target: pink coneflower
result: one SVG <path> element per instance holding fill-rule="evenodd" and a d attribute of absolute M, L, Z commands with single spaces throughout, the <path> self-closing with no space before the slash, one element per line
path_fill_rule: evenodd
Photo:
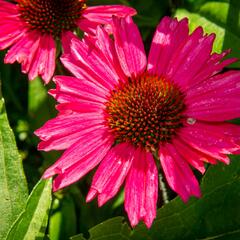
<path fill-rule="evenodd" d="M 44 179 L 58 174 L 54 181 L 54 191 L 58 190 L 75 182 L 99 164 L 87 197 L 87 202 L 97 196 L 99 207 L 114 196 L 125 181 L 125 207 L 132 226 L 134 226 L 142 219 L 149 228 L 156 215 L 156 204 L 158 196 L 158 172 L 157 165 L 161 166 L 170 187 L 186 202 L 191 195 L 198 197 L 201 195 L 198 182 L 190 167 L 195 168 L 204 174 L 204 163 L 216 164 L 217 160 L 229 163 L 227 155 L 239 150 L 240 130 L 239 126 L 224 121 L 240 117 L 240 71 L 218 72 L 237 59 L 222 60 L 228 52 L 220 54 L 211 53 L 214 35 L 204 36 L 201 26 L 189 35 L 187 19 L 179 20 L 165 17 L 158 26 L 154 36 L 147 61 L 139 31 L 131 18 L 113 18 L 113 40 L 102 27 L 98 27 L 96 38 L 86 37 L 83 42 L 73 37 L 71 45 L 61 59 L 66 68 L 71 71 L 74 77 L 57 75 L 54 79 L 58 87 L 50 92 L 60 104 L 56 106 L 60 114 L 35 132 L 43 140 L 39 145 L 39 150 L 65 150 L 61 158 L 45 172 Z"/>
<path fill-rule="evenodd" d="M 5 49 L 11 46 L 5 58 L 5 63 L 12 63 L 16 61 L 22 64 L 22 72 L 27 73 L 30 80 L 40 75 L 47 84 L 53 75 L 55 70 L 56 47 L 61 41 L 62 36 L 68 31 L 75 31 L 78 27 L 82 30 L 92 33 L 98 24 L 107 24 L 111 23 L 112 15 L 123 16 L 132 15 L 137 14 L 135 10 L 126 6 L 116 5 L 89 7 L 85 5 L 86 0 L 16 0 L 17 4 L 10 3 L 4 0 L 0 0 L 0 13 L 1 17 L 0 26 L 0 50 Z"/>

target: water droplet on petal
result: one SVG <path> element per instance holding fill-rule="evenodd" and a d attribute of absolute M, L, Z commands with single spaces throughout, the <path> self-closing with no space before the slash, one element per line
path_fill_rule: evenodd
<path fill-rule="evenodd" d="M 192 118 L 187 118 L 187 123 L 191 125 L 195 124 L 196 123 L 196 119 Z"/>

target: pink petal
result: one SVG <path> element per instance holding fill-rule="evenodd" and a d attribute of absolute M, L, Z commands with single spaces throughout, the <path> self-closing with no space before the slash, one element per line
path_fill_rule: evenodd
<path fill-rule="evenodd" d="M 91 161 L 95 162 L 94 157 L 98 156 L 100 150 L 106 149 L 108 151 L 113 143 L 111 136 L 110 137 L 104 128 L 102 129 L 94 130 L 89 132 L 89 134 L 85 134 L 80 138 L 75 143 L 68 147 L 68 148 L 58 160 L 49 168 L 45 172 L 43 177 L 48 178 L 56 174 L 62 174 L 68 171 L 74 171 L 74 168 L 78 168 L 81 162 L 84 164 Z"/>
<path fill-rule="evenodd" d="M 166 71 L 166 75 L 170 78 L 171 78 L 179 71 L 177 70 L 181 70 L 183 65 L 184 65 L 187 58 L 190 53 L 197 47 L 200 40 L 200 39 L 203 40 L 203 31 L 201 27 L 200 27 L 196 29 L 195 30 L 191 35 L 184 39 L 186 40 L 180 44 L 173 54 L 169 62 L 169 63 L 168 67 Z"/>
<path fill-rule="evenodd" d="M 110 67 L 106 61 L 103 55 L 94 49 L 94 46 L 89 46 L 75 37 L 71 39 L 70 48 L 67 44 L 67 39 L 64 40 L 64 46 L 63 44 L 65 54 L 60 58 L 66 68 L 74 74 L 78 78 L 82 79 L 86 79 L 100 87 L 101 87 L 108 91 L 112 89 L 114 85 L 118 83 L 119 77 L 112 67 Z"/>
<path fill-rule="evenodd" d="M 61 103 L 68 102 L 79 102 L 82 100 L 87 100 L 99 103 L 103 103 L 107 100 L 106 99 L 105 95 L 110 94 L 92 83 L 83 79 L 79 79 L 74 77 L 66 76 L 55 76 L 53 80 L 56 83 L 57 87 L 56 89 L 50 90 L 50 94 L 55 97 L 57 101 Z"/>
<path fill-rule="evenodd" d="M 240 117 L 240 111 L 239 98 L 237 98 L 233 96 L 234 97 L 229 97 L 224 99 L 220 97 L 216 98 L 213 97 L 208 99 L 205 99 L 201 101 L 191 105 L 185 113 L 186 115 L 196 119 L 206 121 L 221 122 L 227 120 L 229 120 Z"/>
<path fill-rule="evenodd" d="M 232 58 L 224 60 L 222 59 L 230 53 L 230 50 L 226 50 L 220 54 L 214 53 L 211 56 L 203 65 L 201 69 L 191 80 L 191 84 L 187 84 L 189 85 L 184 87 L 187 89 L 190 88 L 195 88 L 195 85 L 201 84 L 203 81 L 208 79 L 213 76 L 219 72 L 223 70 L 223 68 L 237 61 L 239 59 L 233 58 Z"/>
<path fill-rule="evenodd" d="M 82 18 L 80 19 L 76 22 L 79 28 L 84 32 L 94 35 L 96 34 L 96 30 L 99 24 L 100 23 L 89 20 L 85 18 Z"/>
<path fill-rule="evenodd" d="M 119 77 L 119 80 L 125 80 L 125 82 L 127 78 L 124 73 L 120 65 L 119 59 L 118 59 L 116 51 L 114 44 L 114 41 L 110 38 L 108 33 L 102 28 L 99 25 L 96 32 L 96 39 L 95 46 L 99 49 L 100 53 L 101 54 L 105 56 L 106 60 L 110 66 L 111 67 L 114 69 Z"/>
<path fill-rule="evenodd" d="M 129 15 L 130 16 L 136 15 L 137 13 L 135 9 L 122 5 L 108 5 L 104 6 L 101 6 L 89 7 L 84 10 L 82 14 L 83 17 L 94 22 L 101 24 L 111 23 L 112 19 L 112 16 L 125 17 Z"/>
<path fill-rule="evenodd" d="M 240 80 L 240 75 L 239 71 L 230 71 L 223 74 L 219 74 L 199 84 L 192 88 L 187 91 L 186 102 L 188 106 L 185 114 L 192 117 L 200 120 L 213 121 L 223 121 L 232 119 L 240 117 Z"/>
<path fill-rule="evenodd" d="M 158 194 L 158 174 L 157 170 L 152 154 L 145 152 L 145 150 L 137 149 L 133 161 L 132 166 L 126 180 L 125 193 L 125 209 L 128 215 L 130 222 L 133 227 L 141 220 L 143 220 L 149 229 L 156 215 L 156 206 Z"/>
<path fill-rule="evenodd" d="M 206 94 L 208 98 L 209 94 L 210 94 L 214 96 L 222 96 L 222 93 L 225 97 L 225 95 L 238 94 L 240 93 L 240 72 L 238 71 L 229 71 L 221 74 L 218 74 L 215 76 L 205 80 L 205 81 L 195 85 L 195 86 L 189 89 L 188 90 L 186 94 L 187 94 L 187 98 L 190 104 L 191 100 L 193 100 L 193 102 L 200 100 L 202 99 L 200 98 L 205 98 L 205 94 Z"/>
<path fill-rule="evenodd" d="M 87 197 L 87 202 L 92 200 L 95 196 L 97 192 L 98 196 L 98 205 L 101 206 L 115 195 L 119 190 L 131 166 L 133 157 L 134 149 L 131 145 L 125 143 L 119 144 L 111 149 L 107 154 L 101 163 L 96 172 L 93 179 L 90 191 Z"/>
<path fill-rule="evenodd" d="M 82 143 L 77 143 L 69 148 L 58 161 L 59 162 L 60 160 L 64 162 L 64 167 L 60 169 L 61 173 L 54 179 L 53 186 L 53 190 L 56 191 L 73 183 L 77 181 L 91 170 L 97 165 L 101 162 L 110 149 L 113 143 L 113 142 L 108 139 L 110 138 L 106 138 L 98 141 L 98 146 L 92 146 L 90 151 L 85 149 L 86 141 L 84 146 Z M 71 161 L 71 165 L 67 168 L 66 167 L 65 162 L 68 162 Z M 56 170 L 59 172 L 59 165 Z M 45 174 L 49 174 L 47 169 Z M 55 170 L 50 170 L 53 171 Z"/>
<path fill-rule="evenodd" d="M 187 127 L 183 127 L 179 132 L 179 136 L 181 140 L 185 142 L 192 147 L 214 158 L 229 164 L 229 158 L 224 154 L 230 154 L 239 149 L 239 147 L 236 142 L 236 138 L 230 134 L 240 128 L 236 126 L 229 124 L 226 127 L 225 123 L 221 123 L 217 125 L 215 124 L 210 124 L 197 121 L 195 124 L 189 125 Z"/>
<path fill-rule="evenodd" d="M 71 51 L 72 55 L 85 66 L 87 66 L 84 68 L 88 69 L 88 68 L 92 70 L 96 76 L 100 76 L 105 85 L 106 86 L 110 89 L 111 88 L 116 84 L 118 84 L 118 81 L 119 77 L 115 71 L 108 63 L 102 54 L 93 47 L 95 46 L 89 46 L 85 44 L 85 43 L 78 40 L 78 41 L 74 39 L 72 40 Z"/>
<path fill-rule="evenodd" d="M 29 79 L 31 80 L 38 76 L 41 76 L 45 82 L 46 83 L 48 83 L 53 75 L 55 70 L 55 65 L 56 51 L 55 44 L 54 40 L 52 36 L 48 34 L 43 34 L 45 35 L 40 35 L 39 44 L 39 45 L 33 57 L 29 63 L 31 65 L 29 71 Z"/>
<path fill-rule="evenodd" d="M 200 152 L 196 151 L 196 150 L 191 148 L 177 139 L 178 138 L 174 138 L 172 143 L 174 146 L 176 150 L 182 157 L 184 159 L 191 165 L 201 172 L 203 174 L 205 171 L 204 163 L 203 161 L 209 162 L 209 157 Z M 211 162 L 211 159 L 210 160 Z"/>
<path fill-rule="evenodd" d="M 204 37 L 197 35 L 203 32 L 200 29 L 198 34 L 196 29 L 196 34 L 192 34 L 187 41 L 186 45 L 183 48 L 179 53 L 178 60 L 177 58 L 171 63 L 173 67 L 167 74 L 171 79 L 179 85 L 182 89 L 187 87 L 192 84 L 192 80 L 197 73 L 204 67 L 206 62 L 209 60 L 212 49 L 213 42 L 216 36 L 213 34 Z M 170 72 L 173 70 L 174 69 L 174 72 Z M 174 67 L 175 65 L 175 70 Z"/>
<path fill-rule="evenodd" d="M 35 131 L 35 134 L 42 140 L 37 149 L 47 151 L 52 150 L 59 150 L 66 149 L 69 147 L 81 138 L 82 138 L 87 134 L 92 131 L 96 131 L 97 129 L 101 129 L 103 126 L 104 118 L 99 115 L 95 113 L 90 113 L 88 114 L 82 114 L 60 115 L 53 119 L 46 122 L 43 127 Z"/>
<path fill-rule="evenodd" d="M 186 40 L 188 36 L 188 20 L 184 19 L 178 22 L 176 19 L 172 19 L 168 17 L 164 17 L 161 21 L 157 28 L 154 36 L 152 42 L 149 55 L 148 62 L 148 70 L 151 74 L 165 75 L 167 69 L 169 64 L 169 62 L 177 48 L 181 47 Z"/>
<path fill-rule="evenodd" d="M 16 4 L 11 3 L 4 0 L 0 0 L 0 12 L 2 12 L 2 11 L 7 13 L 10 14 L 16 14 L 17 12 L 17 8 Z"/>
<path fill-rule="evenodd" d="M 38 34 L 34 34 L 34 32 L 30 32 L 32 33 L 27 33 L 23 35 L 21 39 L 20 38 L 18 42 L 15 43 L 7 53 L 4 60 L 5 63 L 13 63 L 16 61 L 23 64 L 24 67 L 25 63 L 26 62 L 30 59 L 31 59 L 37 48 L 39 43 L 39 38 Z M 23 69 L 23 72 L 25 72 L 25 69 Z M 30 69 L 26 69 L 26 73 L 28 70 Z"/>
<path fill-rule="evenodd" d="M 55 44 L 54 40 L 51 35 L 41 35 L 36 31 L 32 31 L 23 35 L 21 39 L 13 45 L 6 55 L 4 59 L 5 63 L 12 63 L 16 61 L 22 64 L 22 71 L 25 73 L 29 73 L 29 79 L 32 80 L 38 76 L 42 76 L 43 80 L 47 83 L 49 82 L 54 72 L 55 68 L 55 57 L 56 53 Z"/>
<path fill-rule="evenodd" d="M 102 112 L 103 114 L 105 107 L 105 105 L 100 103 L 95 102 L 86 100 L 82 100 L 81 102 L 77 102 L 63 103 L 57 105 L 56 108 L 61 114 L 65 113 L 69 114 L 70 113 L 76 112 L 74 113 L 95 113 L 101 115 Z"/>
<path fill-rule="evenodd" d="M 131 17 L 127 17 L 125 18 L 113 18 L 113 33 L 115 41 L 115 46 L 121 66 L 125 74 L 129 77 L 137 77 L 145 71 L 146 65 L 146 57 L 144 49 L 144 46 L 142 41 L 141 36 L 137 27 L 133 22 Z"/>
<path fill-rule="evenodd" d="M 189 166 L 185 161 L 178 153 L 172 144 L 168 144 L 162 145 L 160 147 L 159 155 L 161 164 L 168 183 L 171 188 L 180 195 L 180 196 L 184 202 L 187 202 L 190 196 L 192 195 L 197 197 L 201 197 L 200 188 L 198 182 Z"/>
<path fill-rule="evenodd" d="M 8 22 L 10 23 L 3 23 L 3 21 L 0 25 L 0 49 L 4 49 L 18 42 L 22 38 L 25 36 L 27 29 L 22 26 L 21 23 L 20 23 L 14 19 L 15 20 Z"/>

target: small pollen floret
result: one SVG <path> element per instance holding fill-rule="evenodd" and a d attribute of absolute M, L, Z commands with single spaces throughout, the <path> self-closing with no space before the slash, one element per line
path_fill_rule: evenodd
<path fill-rule="evenodd" d="M 108 102 L 106 104 L 106 123 L 115 137 L 116 142 L 130 142 L 136 146 L 141 146 L 150 151 L 154 151 L 158 149 L 159 144 L 162 142 L 170 141 L 172 137 L 182 125 L 182 113 L 185 107 L 184 102 L 184 97 L 179 88 L 174 84 L 163 77 L 153 76 L 146 74 L 144 74 L 136 79 L 129 79 L 127 83 L 119 86 L 111 92 Z"/>
<path fill-rule="evenodd" d="M 36 29 L 43 33 L 50 33 L 55 37 L 60 35 L 63 30 L 72 30 L 77 27 L 76 22 L 81 16 L 82 9 L 86 8 L 85 7 L 85 0 L 60 0 L 62 1 L 54 0 L 20 0 L 18 3 L 19 10 L 21 18 L 33 29 Z"/>

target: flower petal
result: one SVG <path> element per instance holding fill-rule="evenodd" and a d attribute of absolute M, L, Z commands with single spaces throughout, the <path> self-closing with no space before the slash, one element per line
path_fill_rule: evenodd
<path fill-rule="evenodd" d="M 65 103 L 68 102 L 68 103 L 75 102 L 81 102 L 82 100 L 86 100 L 98 103 L 104 103 L 106 100 L 106 94 L 110 94 L 92 83 L 83 79 L 79 79 L 74 77 L 68 76 L 55 76 L 53 80 L 56 84 L 56 89 L 53 89 L 49 91 L 50 94 L 55 97 L 56 100 L 61 103 Z"/>
<path fill-rule="evenodd" d="M 43 34 L 45 35 L 40 35 L 39 41 L 39 45 L 37 48 L 33 57 L 29 62 L 30 66 L 29 73 L 29 79 L 31 80 L 38 76 L 41 76 L 45 82 L 46 83 L 48 83 L 51 79 L 54 73 L 55 69 L 55 65 L 56 51 L 55 42 L 52 36 L 48 34 Z"/>
<path fill-rule="evenodd" d="M 91 114 L 76 114 L 64 115 L 62 114 L 57 117 L 46 122 L 43 127 L 35 131 L 35 133 L 42 141 L 37 148 L 40 150 L 48 151 L 51 150 L 61 150 L 66 149 L 69 147 L 81 138 L 84 138 L 86 134 L 101 128 L 103 127 L 103 119 L 100 115 L 93 113 L 95 114 L 89 113 Z"/>
<path fill-rule="evenodd" d="M 113 89 L 114 85 L 118 83 L 119 77 L 113 68 L 110 67 L 106 60 L 104 56 L 97 51 L 96 50 L 93 45 L 89 46 L 85 43 L 74 37 L 72 38 L 70 44 L 71 48 L 66 44 L 67 40 L 65 38 L 63 47 L 65 54 L 60 58 L 66 68 L 74 74 L 78 78 L 83 79 L 87 79 L 95 84 L 100 85 L 106 89 L 109 90 Z"/>
<path fill-rule="evenodd" d="M 157 170 L 152 154 L 148 153 L 143 150 L 137 149 L 134 157 L 132 166 L 126 180 L 125 191 L 125 209 L 128 215 L 130 222 L 133 227 L 141 220 L 143 220 L 149 229 L 156 215 L 156 206 L 158 194 L 158 174 Z"/>
<path fill-rule="evenodd" d="M 218 124 L 214 123 L 213 124 L 196 121 L 195 123 L 182 128 L 179 132 L 179 136 L 181 140 L 197 150 L 206 154 L 225 163 L 229 163 L 229 159 L 225 154 L 230 154 L 235 152 L 235 151 L 239 150 L 239 146 L 234 135 L 234 131 L 239 132 L 239 126 L 231 124 L 221 123 Z"/>
<path fill-rule="evenodd" d="M 91 145 L 91 151 L 86 151 L 85 145 L 79 142 L 75 144 L 68 149 L 58 161 L 59 164 L 60 159 L 63 161 L 62 169 L 60 165 L 59 165 L 53 169 L 51 169 L 51 176 L 52 172 L 60 174 L 54 179 L 53 186 L 53 190 L 56 191 L 69 185 L 77 181 L 91 170 L 100 163 L 107 153 L 111 147 L 113 142 L 108 139 L 104 139 L 99 141 L 98 142 L 98 146 Z M 71 161 L 71 165 L 66 169 L 66 162 L 68 162 Z M 47 170 L 44 175 L 44 177 L 48 177 L 50 172 Z"/>
<path fill-rule="evenodd" d="M 153 38 L 149 54 L 148 63 L 148 70 L 151 74 L 165 75 L 166 71 L 169 66 L 169 61 L 177 48 L 181 46 L 186 40 L 188 36 L 188 20 L 184 19 L 178 22 L 176 19 L 172 19 L 169 17 L 164 17 L 161 21 L 157 27 L 156 31 Z"/>
<path fill-rule="evenodd" d="M 186 110 L 185 114 L 192 117 L 200 120 L 213 121 L 222 121 L 229 120 L 240 117 L 240 71 L 230 71 L 225 73 L 217 75 L 197 85 L 193 88 L 189 89 L 186 94 L 186 103 L 188 107 Z"/>
<path fill-rule="evenodd" d="M 90 191 L 87 197 L 87 202 L 92 200 L 95 196 L 97 192 L 98 195 L 98 205 L 101 206 L 115 195 L 119 190 L 131 166 L 133 157 L 134 149 L 131 145 L 124 143 L 117 145 L 110 150 L 105 157 L 98 168 L 94 176 L 91 187 Z"/>
<path fill-rule="evenodd" d="M 169 185 L 174 191 L 178 193 L 184 202 L 187 202 L 190 196 L 192 195 L 197 197 L 201 197 L 200 188 L 198 182 L 189 166 L 185 161 L 178 153 L 172 144 L 168 144 L 162 145 L 161 144 L 159 154 L 161 165 L 165 174 L 167 181 Z"/>
<path fill-rule="evenodd" d="M 136 15 L 137 13 L 135 9 L 122 5 L 105 5 L 107 6 L 102 6 L 88 7 L 83 11 L 82 16 L 87 19 L 98 23 L 101 24 L 111 23 L 112 19 L 112 16 L 125 17 L 129 15 L 130 16 Z"/>
<path fill-rule="evenodd" d="M 179 139 L 175 138 L 172 143 L 175 147 L 176 150 L 182 157 L 184 159 L 191 165 L 201 172 L 202 174 L 205 172 L 204 161 L 207 162 L 211 161 L 212 159 L 209 160 L 210 157 L 207 156 L 202 153 L 195 150 L 191 148 L 187 145 L 181 142 Z"/>
<path fill-rule="evenodd" d="M 115 46 L 121 66 L 125 74 L 129 77 L 136 77 L 145 71 L 146 66 L 147 62 L 146 61 L 146 57 L 143 43 L 141 38 L 140 33 L 137 27 L 134 23 L 131 17 L 121 18 L 122 19 L 114 17 L 113 20 L 113 33 L 115 41 Z"/>
<path fill-rule="evenodd" d="M 101 161 L 104 156 L 101 155 L 101 154 L 105 155 L 113 143 L 113 139 L 107 134 L 105 129 L 100 129 L 98 130 L 92 131 L 85 135 L 76 142 L 69 147 L 63 154 L 52 166 L 48 168 L 44 174 L 43 178 L 48 178 L 56 174 L 61 174 L 61 178 L 60 176 L 59 179 L 66 178 L 66 176 L 73 172 L 75 177 L 75 170 L 77 171 L 80 166 L 87 164 L 93 166 L 92 168 Z M 102 158 L 98 161 L 98 155 L 102 156 Z M 68 181 L 67 178 L 63 181 Z M 94 164 L 97 160 L 97 163 L 94 165 Z M 84 169 L 81 171 L 85 171 Z M 68 172 L 65 174 L 63 173 Z"/>

